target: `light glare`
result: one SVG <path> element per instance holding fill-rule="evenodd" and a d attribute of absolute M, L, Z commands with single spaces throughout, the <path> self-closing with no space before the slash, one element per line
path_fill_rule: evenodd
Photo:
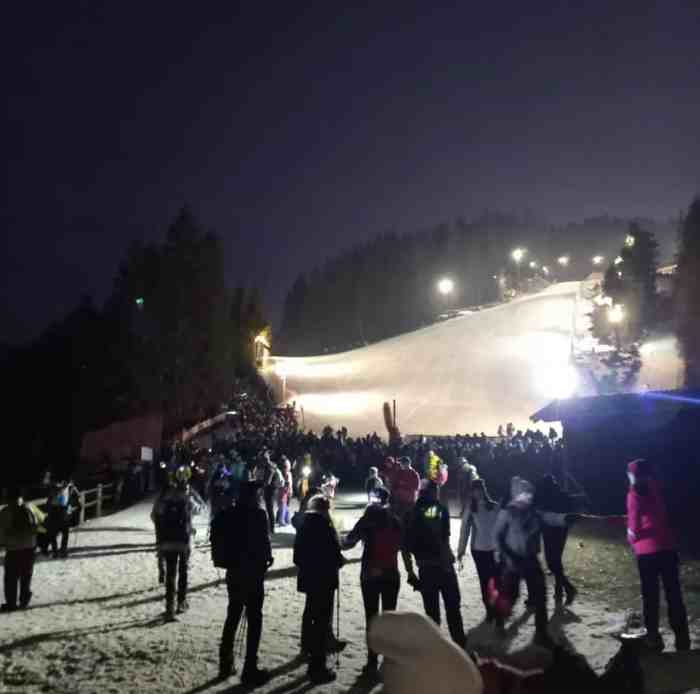
<path fill-rule="evenodd" d="M 438 283 L 438 290 L 441 294 L 446 295 L 451 294 L 454 289 L 454 281 L 451 279 L 446 277 L 441 279 Z"/>

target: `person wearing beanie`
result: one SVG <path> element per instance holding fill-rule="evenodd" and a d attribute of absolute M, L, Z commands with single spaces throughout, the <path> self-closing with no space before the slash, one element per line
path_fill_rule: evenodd
<path fill-rule="evenodd" d="M 505 584 L 512 586 L 512 603 L 517 600 L 521 580 L 525 580 L 527 586 L 529 599 L 535 611 L 536 642 L 543 647 L 550 647 L 554 645 L 547 631 L 548 621 L 546 599 L 546 586 L 544 574 L 539 559 L 542 530 L 545 525 L 564 527 L 575 518 L 572 514 L 561 514 L 537 511 L 534 504 L 534 486 L 526 480 L 516 476 L 511 479 L 511 500 L 499 513 L 494 530 L 496 550 Z"/>
<path fill-rule="evenodd" d="M 233 650 L 235 636 L 244 608 L 247 616 L 246 653 L 241 680 L 244 685 L 260 686 L 270 679 L 269 671 L 258 667 L 258 651 L 263 622 L 264 578 L 273 561 L 268 531 L 269 527 L 267 515 L 263 505 L 263 485 L 258 482 L 246 482 L 241 485 L 237 504 L 224 512 L 218 522 L 222 523 L 222 537 L 226 552 L 226 580 L 229 602 L 219 650 L 220 678 L 227 679 L 234 672 Z"/>
<path fill-rule="evenodd" d="M 398 568 L 398 555 L 401 546 L 402 532 L 401 524 L 389 506 L 389 493 L 381 487 L 375 492 L 376 500 L 367 507 L 363 515 L 342 542 L 342 549 L 350 549 L 361 541 L 363 545 L 363 550 L 360 576 L 362 595 L 366 618 L 367 631 L 373 618 L 379 611 L 380 599 L 382 611 L 395 610 L 400 586 L 400 576 Z M 368 659 L 362 673 L 369 678 L 377 675 L 378 661 L 377 652 L 368 647 Z"/>
<path fill-rule="evenodd" d="M 329 626 L 332 617 L 334 594 L 339 585 L 339 571 L 344 562 L 337 533 L 330 518 L 330 504 L 328 499 L 319 495 L 311 499 L 302 524 L 297 532 L 294 545 L 293 560 L 298 569 L 297 591 L 306 594 L 306 603 L 302 625 L 302 648 L 308 648 L 310 659 L 308 674 L 312 682 L 316 684 L 333 682 L 337 674 L 328 668 L 326 662 L 328 648 Z"/>
<path fill-rule="evenodd" d="M 402 554 L 409 584 L 420 590 L 426 614 L 439 626 L 441 619 L 440 596 L 442 596 L 450 635 L 457 645 L 464 648 L 466 641 L 461 613 L 461 596 L 456 573 L 454 568 L 455 558 L 450 545 L 450 521 L 448 509 L 438 501 L 438 484 L 427 481 L 413 510 L 406 517 Z M 415 557 L 419 572 L 417 577 L 414 572 L 412 557 Z"/>
<path fill-rule="evenodd" d="M 675 646 L 677 651 L 687 651 L 690 647 L 688 621 L 679 579 L 679 563 L 676 538 L 671 528 L 666 507 L 659 484 L 647 460 L 639 459 L 629 463 L 627 469 L 629 484 L 627 495 L 627 532 L 628 540 L 636 556 L 640 578 L 645 626 L 647 631 L 647 643 L 652 649 L 660 651 L 664 650 L 664 643 L 659 631 L 659 580 L 663 583 L 667 604 L 670 625 L 675 635 Z"/>

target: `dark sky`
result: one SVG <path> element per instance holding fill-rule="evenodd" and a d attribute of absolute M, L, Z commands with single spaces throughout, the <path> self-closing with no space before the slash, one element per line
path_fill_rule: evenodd
<path fill-rule="evenodd" d="M 284 293 L 297 273 L 354 242 L 389 228 L 408 231 L 487 208 L 509 210 L 530 207 L 556 222 L 603 213 L 668 218 L 687 206 L 700 185 L 700 3 L 696 0 L 550 2 L 518 1 L 434 3 L 367 3 L 384 9 L 339 9 L 343 3 L 249 2 L 66 2 L 13 3 L 2 19 L 7 121 L 4 131 L 8 202 L 3 207 L 2 341 L 30 338 L 88 293 L 104 300 L 129 239 L 158 239 L 180 205 L 187 200 L 201 220 L 225 238 L 231 285 L 257 282 L 276 316 Z"/>

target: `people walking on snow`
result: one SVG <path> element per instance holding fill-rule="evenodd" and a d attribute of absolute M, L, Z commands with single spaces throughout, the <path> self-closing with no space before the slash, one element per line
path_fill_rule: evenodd
<path fill-rule="evenodd" d="M 278 505 L 277 512 L 277 524 L 285 528 L 290 522 L 289 504 L 293 493 L 293 482 L 291 472 L 291 463 L 284 455 L 279 467 L 282 481 L 281 485 L 277 491 L 277 501 Z"/>
<path fill-rule="evenodd" d="M 563 527 L 544 525 L 542 529 L 542 534 L 546 564 L 555 579 L 555 588 L 554 592 L 555 604 L 560 605 L 566 596 L 566 604 L 570 605 L 574 600 L 578 591 L 565 574 L 562 559 L 568 535 L 568 526 Z M 535 502 L 538 510 L 547 512 L 560 513 L 573 513 L 573 504 L 570 496 L 563 491 L 556 480 L 552 475 L 545 475 L 537 488 Z"/>
<path fill-rule="evenodd" d="M 504 584 L 510 587 L 512 603 L 518 600 L 520 581 L 525 580 L 528 591 L 528 600 L 535 612 L 535 639 L 538 644 L 547 647 L 553 646 L 547 630 L 548 618 L 547 614 L 545 578 L 538 557 L 540 551 L 542 530 L 545 525 L 564 527 L 574 519 L 573 514 L 562 514 L 537 511 L 534 504 L 534 486 L 520 477 L 513 477 L 511 481 L 511 501 L 499 513 L 494 531 L 498 560 L 501 564 Z"/>
<path fill-rule="evenodd" d="M 56 482 L 48 498 L 48 516 L 46 522 L 46 527 L 48 535 L 48 543 L 54 558 L 67 557 L 70 532 L 70 528 L 74 513 L 79 507 L 79 493 L 73 482 Z M 59 533 L 61 536 L 60 549 L 59 551 L 58 538 Z"/>
<path fill-rule="evenodd" d="M 449 631 L 453 641 L 459 646 L 463 648 L 466 642 L 460 609 L 461 603 L 461 595 L 454 567 L 455 557 L 450 546 L 450 520 L 447 508 L 438 501 L 438 487 L 436 483 L 428 481 L 425 485 L 412 512 L 408 515 L 404 538 L 403 557 L 410 584 L 417 586 L 421 593 L 426 614 L 437 624 L 441 623 L 440 610 L 440 595 L 443 600 Z M 412 555 L 415 559 L 419 569 L 418 578 L 414 573 Z"/>
<path fill-rule="evenodd" d="M 502 626 L 502 621 L 489 603 L 488 594 L 488 583 L 490 579 L 497 577 L 498 571 L 495 559 L 494 529 L 499 512 L 499 505 L 489 497 L 484 480 L 476 479 L 471 484 L 470 499 L 463 512 L 457 554 L 460 570 L 462 569 L 464 557 L 471 538 L 471 553 L 476 568 L 486 613 L 486 622 L 496 622 L 497 626 Z"/>
<path fill-rule="evenodd" d="M 671 528 L 666 507 L 659 484 L 647 460 L 639 459 L 628 464 L 629 487 L 627 494 L 627 530 L 628 540 L 637 558 L 641 586 L 644 620 L 647 633 L 647 643 L 652 649 L 662 651 L 665 645 L 659 630 L 659 580 L 663 583 L 668 609 L 669 622 L 675 636 L 675 647 L 677 651 L 687 651 L 690 647 L 688 621 L 679 579 L 679 564 L 676 539 Z"/>
<path fill-rule="evenodd" d="M 191 539 L 194 533 L 192 525 L 192 517 L 201 511 L 201 500 L 189 488 L 189 480 L 191 473 L 189 466 L 182 465 L 175 471 L 173 484 L 165 489 L 155 500 L 151 515 L 156 528 L 157 548 L 165 562 L 166 612 L 166 619 L 175 620 L 175 585 L 177 573 L 177 613 L 184 613 L 188 608 L 187 598 L 188 568 L 191 549 Z"/>
<path fill-rule="evenodd" d="M 273 562 L 268 531 L 268 517 L 262 506 L 262 485 L 258 482 L 245 482 L 241 487 L 237 504 L 225 510 L 215 519 L 212 529 L 212 548 L 215 565 L 226 567 L 226 582 L 228 594 L 228 607 L 219 650 L 220 679 L 225 679 L 235 672 L 233 650 L 235 637 L 244 609 L 247 619 L 246 652 L 241 681 L 246 686 L 259 686 L 269 680 L 270 675 L 268 670 L 258 668 L 258 651 L 262 629 L 264 594 L 264 575 Z"/>
<path fill-rule="evenodd" d="M 8 504 L 0 512 L 0 545 L 4 545 L 6 549 L 4 564 L 4 592 L 5 602 L 0 608 L 7 612 L 20 608 L 25 609 L 29 604 L 32 596 L 31 585 L 38 534 L 44 531 L 42 524 L 46 516 L 36 506 L 24 500 L 20 488 L 10 489 Z"/>
<path fill-rule="evenodd" d="M 363 551 L 360 577 L 362 595 L 366 618 L 366 629 L 368 630 L 373 617 L 379 612 L 380 599 L 382 611 L 395 610 L 400 586 L 400 577 L 397 558 L 401 547 L 402 529 L 400 522 L 390 508 L 388 491 L 380 487 L 375 493 L 376 500 L 368 506 L 364 513 L 341 544 L 343 549 L 350 549 L 359 542 L 363 541 Z M 362 672 L 367 676 L 372 677 L 377 675 L 378 655 L 368 647 L 368 661 Z"/>
<path fill-rule="evenodd" d="M 328 647 L 328 628 L 332 618 L 334 594 L 339 585 L 339 571 L 344 563 L 337 534 L 330 518 L 330 502 L 325 496 L 315 496 L 311 500 L 302 525 L 297 533 L 294 546 L 293 561 L 298 568 L 297 591 L 307 594 L 302 627 L 302 651 L 310 654 L 309 675 L 313 683 L 327 683 L 336 680 L 336 673 L 328 668 L 326 662 Z"/>

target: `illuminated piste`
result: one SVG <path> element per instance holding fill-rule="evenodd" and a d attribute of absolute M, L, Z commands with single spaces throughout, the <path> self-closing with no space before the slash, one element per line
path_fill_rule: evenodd
<path fill-rule="evenodd" d="M 507 304 L 464 315 L 358 349 L 338 354 L 310 357 L 273 357 L 266 371 L 267 378 L 286 402 L 296 404 L 305 426 L 318 432 L 327 424 L 335 427 L 346 426 L 352 435 L 363 435 L 374 431 L 385 434 L 382 412 L 382 403 L 396 400 L 399 429 L 405 434 L 495 433 L 499 425 L 511 421 L 518 427 L 527 427 L 529 415 L 554 398 L 572 396 L 581 386 L 570 359 L 573 334 L 576 330 L 580 283 L 570 282 L 555 285 L 538 294 L 517 299 Z"/>

